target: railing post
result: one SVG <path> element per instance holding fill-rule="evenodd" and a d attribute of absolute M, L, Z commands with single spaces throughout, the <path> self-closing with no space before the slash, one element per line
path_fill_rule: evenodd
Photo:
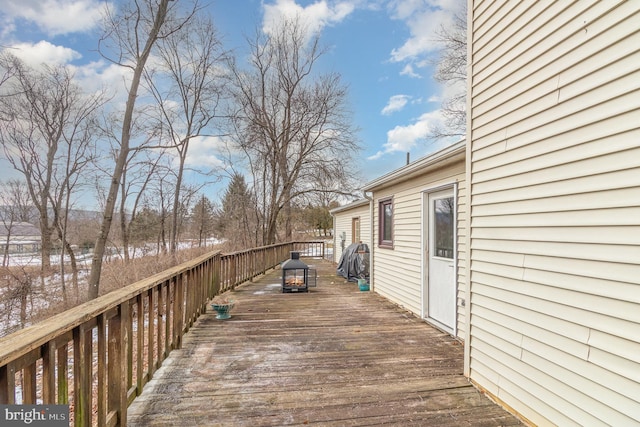
<path fill-rule="evenodd" d="M 10 362 L 4 366 L 0 366 L 0 404 L 15 404 L 15 367 L 13 362 Z"/>
<path fill-rule="evenodd" d="M 92 415 L 91 366 L 92 359 L 91 350 L 91 339 L 87 338 L 88 333 L 83 324 L 73 329 L 73 334 L 74 350 L 73 354 L 74 362 L 74 424 L 79 427 L 87 426 L 91 424 L 91 413 Z"/>
<path fill-rule="evenodd" d="M 44 404 L 55 404 L 55 342 L 48 342 L 43 347 L 43 359 L 42 363 L 43 369 L 43 385 L 42 383 L 43 401 Z"/>
<path fill-rule="evenodd" d="M 206 304 L 208 299 L 208 295 L 210 279 L 210 274 L 211 270 L 212 260 L 208 260 L 201 268 L 200 273 L 200 277 L 199 279 L 200 283 L 199 290 L 200 288 L 199 314 L 206 312 Z"/>
<path fill-rule="evenodd" d="M 171 350 L 172 342 L 172 336 L 171 334 L 173 318 L 174 318 L 175 314 L 172 310 L 172 304 L 171 293 L 174 292 L 174 300 L 175 298 L 175 286 L 171 285 L 176 281 L 175 277 L 166 282 L 166 294 L 164 303 L 165 305 L 165 347 L 162 359 L 164 360 L 167 356 Z"/>
<path fill-rule="evenodd" d="M 184 325 L 184 308 L 185 304 L 184 277 L 184 273 L 178 276 L 176 282 L 174 294 L 174 322 L 173 326 L 174 344 L 174 350 L 182 347 L 182 337 Z"/>
<path fill-rule="evenodd" d="M 126 427 L 127 421 L 126 417 L 127 413 L 127 350 L 129 343 L 128 328 L 126 327 L 130 313 L 129 302 L 125 301 L 119 305 L 119 312 L 109 323 L 108 333 L 109 337 L 108 352 L 108 412 L 115 412 L 118 417 L 117 425 L 121 427 Z"/>
<path fill-rule="evenodd" d="M 212 278 L 211 285 L 210 298 L 212 298 L 220 292 L 221 272 L 221 256 L 219 253 L 215 258 L 213 263 L 212 270 Z"/>
<path fill-rule="evenodd" d="M 194 299 L 195 295 L 194 282 L 194 269 L 186 271 L 183 275 L 184 279 L 183 284 L 185 294 L 184 315 L 183 330 L 190 328 L 193 320 L 192 314 L 193 316 Z M 181 332 L 181 336 L 184 334 Z"/>
<path fill-rule="evenodd" d="M 22 392 L 23 396 L 22 403 L 25 404 L 36 404 L 36 380 L 35 363 L 27 366 L 23 368 L 22 373 Z"/>
<path fill-rule="evenodd" d="M 155 307 L 157 303 L 157 287 L 155 286 L 149 290 L 148 297 L 148 339 L 147 343 L 148 355 L 148 380 L 151 380 L 155 371 L 154 354 L 155 348 L 156 329 L 154 323 L 154 319 L 158 319 Z"/>
<path fill-rule="evenodd" d="M 144 366 L 144 360 L 143 356 L 144 352 L 144 334 L 145 330 L 144 313 L 144 303 L 142 294 L 138 294 L 136 298 L 136 307 L 137 317 L 136 321 L 137 325 L 136 332 L 137 349 L 136 360 L 136 391 L 135 395 L 137 396 L 141 395 L 143 386 Z"/>
<path fill-rule="evenodd" d="M 108 321 L 106 313 L 103 313 L 98 316 L 97 323 L 97 352 L 98 350 L 97 359 L 98 388 L 97 393 L 97 426 L 106 425 L 108 406 L 106 389 L 108 382 L 107 351 L 108 341 L 106 336 L 107 332 L 107 323 Z"/>
<path fill-rule="evenodd" d="M 69 404 L 69 380 L 67 376 L 68 366 L 68 344 L 64 344 L 58 347 L 57 352 L 57 369 L 58 373 L 57 384 L 58 391 L 57 402 L 59 404 Z"/>
<path fill-rule="evenodd" d="M 232 263 L 232 275 L 231 273 L 232 280 L 231 289 L 235 289 L 236 286 L 238 282 L 238 262 L 239 256 L 235 254 L 232 258 L 233 262 Z"/>
<path fill-rule="evenodd" d="M 129 344 L 126 349 L 126 364 L 127 380 L 125 390 L 128 399 L 129 390 L 133 385 L 133 321 L 132 300 L 127 301 L 128 309 L 128 313 L 127 321 L 125 327 L 127 331 L 128 343 Z"/>

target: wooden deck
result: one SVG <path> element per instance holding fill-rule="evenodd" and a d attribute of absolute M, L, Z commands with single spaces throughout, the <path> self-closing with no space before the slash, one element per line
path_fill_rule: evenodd
<path fill-rule="evenodd" d="M 502 426 L 522 425 L 518 420 L 482 395 L 463 376 L 463 345 L 374 293 L 360 292 L 357 285 L 336 277 L 334 265 L 320 259 L 305 259 L 307 263 L 318 269 L 318 286 L 307 293 L 280 293 L 280 270 L 273 271 L 251 283 L 238 288 L 234 293 L 238 302 L 229 320 L 216 320 L 213 310 L 201 317 L 184 340 L 182 349 L 175 350 L 128 410 L 128 426 L 277 426 L 290 425 L 357 426 L 389 425 L 406 426 Z"/>

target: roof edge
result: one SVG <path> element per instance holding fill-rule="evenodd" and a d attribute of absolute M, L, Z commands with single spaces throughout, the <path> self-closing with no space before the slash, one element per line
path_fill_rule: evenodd
<path fill-rule="evenodd" d="M 369 200 L 365 199 L 360 199 L 345 205 L 334 208 L 330 210 L 329 209 L 329 213 L 333 215 L 335 213 L 336 213 L 359 207 L 369 204 Z"/>
<path fill-rule="evenodd" d="M 403 177 L 408 176 L 423 168 L 434 165 L 446 159 L 462 153 L 466 153 L 466 138 L 456 143 L 446 147 L 436 152 L 421 158 L 411 163 L 386 174 L 367 183 L 361 188 L 364 191 L 369 191 Z"/>

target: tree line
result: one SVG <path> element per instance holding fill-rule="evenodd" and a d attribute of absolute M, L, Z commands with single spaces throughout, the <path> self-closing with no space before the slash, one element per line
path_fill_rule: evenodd
<path fill-rule="evenodd" d="M 254 38 L 247 38 L 248 55 L 241 60 L 225 47 L 212 19 L 198 1 L 135 0 L 106 11 L 102 21 L 102 35 L 95 46 L 102 58 L 123 71 L 124 96 L 107 87 L 94 92 L 83 88 L 71 67 L 62 65 L 28 65 L 8 50 L 0 52 L 0 139 L 5 159 L 21 177 L 6 186 L 4 206 L 15 210 L 1 215 L 4 222 L 22 220 L 19 207 L 26 205 L 34 211 L 41 234 L 41 278 L 52 273 L 51 257 L 56 246 L 62 259 L 67 255 L 73 281 L 77 284 L 79 268 L 75 259 L 77 232 L 72 211 L 88 193 L 96 202 L 99 213 L 90 239 L 93 251 L 86 298 L 98 297 L 103 260 L 116 241 L 127 263 L 131 247 L 154 241 L 160 250 L 174 255 L 186 230 L 202 244 L 213 233 L 246 248 L 292 238 L 294 227 L 326 227 L 327 210 L 340 195 L 350 195 L 355 185 L 351 168 L 359 148 L 348 104 L 348 92 L 338 73 L 322 73 L 317 70 L 323 51 L 318 34 L 310 33 L 301 18 L 285 19 L 271 32 L 256 31 Z M 218 144 L 220 167 L 194 171 L 188 158 L 195 140 Z M 224 177 L 229 178 L 229 186 L 218 205 L 205 196 L 206 186 Z M 199 172 L 202 184 L 191 184 L 185 177 Z M 301 211 L 318 220 L 300 221 Z M 325 212 L 324 217 L 311 212 L 318 207 Z"/>

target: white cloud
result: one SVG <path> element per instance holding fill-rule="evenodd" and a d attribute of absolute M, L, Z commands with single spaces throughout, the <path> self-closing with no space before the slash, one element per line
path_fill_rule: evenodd
<path fill-rule="evenodd" d="M 217 137 L 203 137 L 196 137 L 191 139 L 189 145 L 189 149 L 185 164 L 192 167 L 204 167 L 212 169 L 222 169 L 225 165 L 224 161 L 217 156 L 224 144 L 221 138 Z"/>
<path fill-rule="evenodd" d="M 126 100 L 127 90 L 130 85 L 133 73 L 130 68 L 120 66 L 101 60 L 79 65 L 73 65 L 68 62 L 82 57 L 79 53 L 67 47 L 53 45 L 46 41 L 41 41 L 35 44 L 21 43 L 11 46 L 8 51 L 23 61 L 27 65 L 36 69 L 44 65 L 53 66 L 66 66 L 73 74 L 74 80 L 85 93 L 94 93 L 105 90 L 111 99 L 111 105 L 123 104 Z"/>
<path fill-rule="evenodd" d="M 421 78 L 420 74 L 416 73 L 414 70 L 414 66 L 411 64 L 406 64 L 400 73 L 400 75 L 405 75 L 414 78 Z"/>
<path fill-rule="evenodd" d="M 115 64 L 105 62 L 101 60 L 89 63 L 82 66 L 74 67 L 77 78 L 82 81 L 82 86 L 88 90 L 96 90 L 105 87 L 115 90 L 125 90 L 129 87 L 133 72 L 130 68 L 123 67 Z"/>
<path fill-rule="evenodd" d="M 269 33 L 283 18 L 292 18 L 299 16 L 307 26 L 310 33 L 315 34 L 321 31 L 324 27 L 338 23 L 342 21 L 355 10 L 357 1 L 334 1 L 320 0 L 303 7 L 294 0 L 277 0 L 271 4 L 264 4 L 263 32 Z"/>
<path fill-rule="evenodd" d="M 368 160 L 374 160 L 378 159 L 384 155 L 389 153 L 400 152 L 408 152 L 415 147 L 419 140 L 424 140 L 433 127 L 439 125 L 442 121 L 442 116 L 440 110 L 430 112 L 426 113 L 419 117 L 414 123 L 404 126 L 397 126 L 387 132 L 387 142 L 383 145 L 383 149 L 368 158 Z"/>
<path fill-rule="evenodd" d="M 389 115 L 395 112 L 402 110 L 411 99 L 412 97 L 408 95 L 393 95 L 389 100 L 386 106 L 382 109 L 381 114 L 385 115 Z"/>
<path fill-rule="evenodd" d="M 420 2 L 421 4 L 417 7 L 407 16 L 399 13 L 395 15 L 396 19 L 400 19 L 404 20 L 410 31 L 410 36 L 401 47 L 394 49 L 391 54 L 392 61 L 399 62 L 420 57 L 437 49 L 437 45 L 433 42 L 435 31 L 439 29 L 441 25 L 445 25 L 452 20 L 452 12 L 439 9 L 434 10 L 427 2 Z"/>
<path fill-rule="evenodd" d="M 410 35 L 403 45 L 392 50 L 390 58 L 392 62 L 407 62 L 409 66 L 405 66 L 401 74 L 413 77 L 417 76 L 416 68 L 422 68 L 429 64 L 424 58 L 439 48 L 435 40 L 435 33 L 443 26 L 451 25 L 454 15 L 464 5 L 464 1 L 456 0 L 392 0 L 389 5 L 390 12 L 392 19 L 404 21 L 408 28 Z"/>
<path fill-rule="evenodd" d="M 57 65 L 65 64 L 73 60 L 81 58 L 83 56 L 76 51 L 67 47 L 54 45 L 44 40 L 34 44 L 28 43 L 20 43 L 12 45 L 10 52 L 32 67 L 36 67 L 42 64 Z"/>
<path fill-rule="evenodd" d="M 5 16 L 8 25 L 15 25 L 14 20 L 23 19 L 34 23 L 43 31 L 52 36 L 77 32 L 84 32 L 90 30 L 96 26 L 105 7 L 113 7 L 113 3 L 107 3 L 97 0 L 0 0 L 0 8 Z"/>

